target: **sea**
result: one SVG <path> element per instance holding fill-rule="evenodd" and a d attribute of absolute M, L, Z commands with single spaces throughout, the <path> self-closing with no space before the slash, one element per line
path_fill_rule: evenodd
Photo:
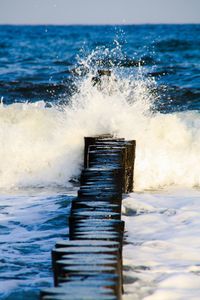
<path fill-rule="evenodd" d="M 137 140 L 134 178 L 134 192 L 123 196 L 123 218 L 126 224 L 123 254 L 124 268 L 124 300 L 200 300 L 200 90 L 200 24 L 176 25 L 160 25 L 86 26 L 0 26 L 0 300 L 39 300 L 39 290 L 53 285 L 51 266 L 51 250 L 57 240 L 68 238 L 68 218 L 71 202 L 76 195 L 79 184 L 79 177 L 83 164 L 84 136 L 109 133 L 115 136 Z M 99 76 L 100 71 L 110 71 L 110 76 Z"/>

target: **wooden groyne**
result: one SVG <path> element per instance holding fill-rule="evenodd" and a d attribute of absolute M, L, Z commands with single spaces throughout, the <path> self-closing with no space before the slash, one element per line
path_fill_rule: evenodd
<path fill-rule="evenodd" d="M 121 215 L 122 193 L 127 193 L 133 191 L 133 177 L 135 153 L 135 141 L 126 141 L 121 138 L 114 138 L 108 134 L 103 136 L 91 137 L 85 137 L 84 166 L 80 180 L 80 188 L 78 192 L 78 196 L 73 200 L 69 220 L 69 240 L 63 240 L 56 243 L 55 247 L 52 251 L 52 263 L 54 275 L 54 281 L 55 287 L 43 290 L 40 297 L 41 300 L 115 300 L 121 299 L 123 291 L 122 260 L 122 251 L 124 227 L 124 223 L 121 219 Z"/>

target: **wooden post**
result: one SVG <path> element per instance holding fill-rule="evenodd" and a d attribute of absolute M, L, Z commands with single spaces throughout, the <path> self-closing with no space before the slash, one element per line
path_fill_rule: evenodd
<path fill-rule="evenodd" d="M 98 300 L 121 300 L 123 290 L 122 259 L 122 252 L 124 228 L 124 223 L 121 219 L 121 215 L 122 193 L 133 192 L 133 178 L 135 154 L 135 141 L 126 141 L 122 138 L 113 138 L 113 135 L 107 135 L 89 137 L 85 137 L 84 162 L 84 169 L 82 172 L 80 181 L 81 185 L 76 198 L 72 201 L 71 212 L 69 219 L 69 241 L 62 241 L 58 242 L 52 252 L 52 265 L 54 273 L 54 282 L 56 287 L 45 290 L 41 292 L 40 300 L 63 300 L 72 299 L 77 300 L 73 297 L 78 294 L 77 299 L 81 299 L 81 297 Z"/>

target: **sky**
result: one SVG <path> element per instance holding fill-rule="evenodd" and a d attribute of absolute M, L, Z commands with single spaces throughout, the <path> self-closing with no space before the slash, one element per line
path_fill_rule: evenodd
<path fill-rule="evenodd" d="M 0 0 L 0 24 L 123 24 L 158 23 L 200 23 L 200 0 Z"/>

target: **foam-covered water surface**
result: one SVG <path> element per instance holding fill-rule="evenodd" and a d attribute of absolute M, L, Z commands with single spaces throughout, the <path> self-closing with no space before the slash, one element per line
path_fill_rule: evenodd
<path fill-rule="evenodd" d="M 199 218 L 200 200 L 200 190 L 171 190 L 160 192 L 130 194 L 123 202 L 124 215 L 123 218 L 126 224 L 126 243 L 123 254 L 124 259 L 125 291 L 124 299 L 139 300 L 137 299 L 154 300 L 160 299 L 165 300 L 173 299 L 174 300 L 199 299 L 200 291 L 200 265 L 199 261 L 200 241 L 200 222 Z"/>
<path fill-rule="evenodd" d="M 68 191 L 60 189 L 60 190 L 53 189 L 46 191 L 37 189 L 26 191 L 15 191 L 15 193 L 4 194 L 0 196 L 0 258 L 0 298 L 4 300 L 9 300 L 38 299 L 41 287 L 52 286 L 51 254 L 51 250 L 54 245 L 56 240 L 68 237 L 67 217 L 69 213 L 71 200 L 76 192 L 69 188 Z"/>

